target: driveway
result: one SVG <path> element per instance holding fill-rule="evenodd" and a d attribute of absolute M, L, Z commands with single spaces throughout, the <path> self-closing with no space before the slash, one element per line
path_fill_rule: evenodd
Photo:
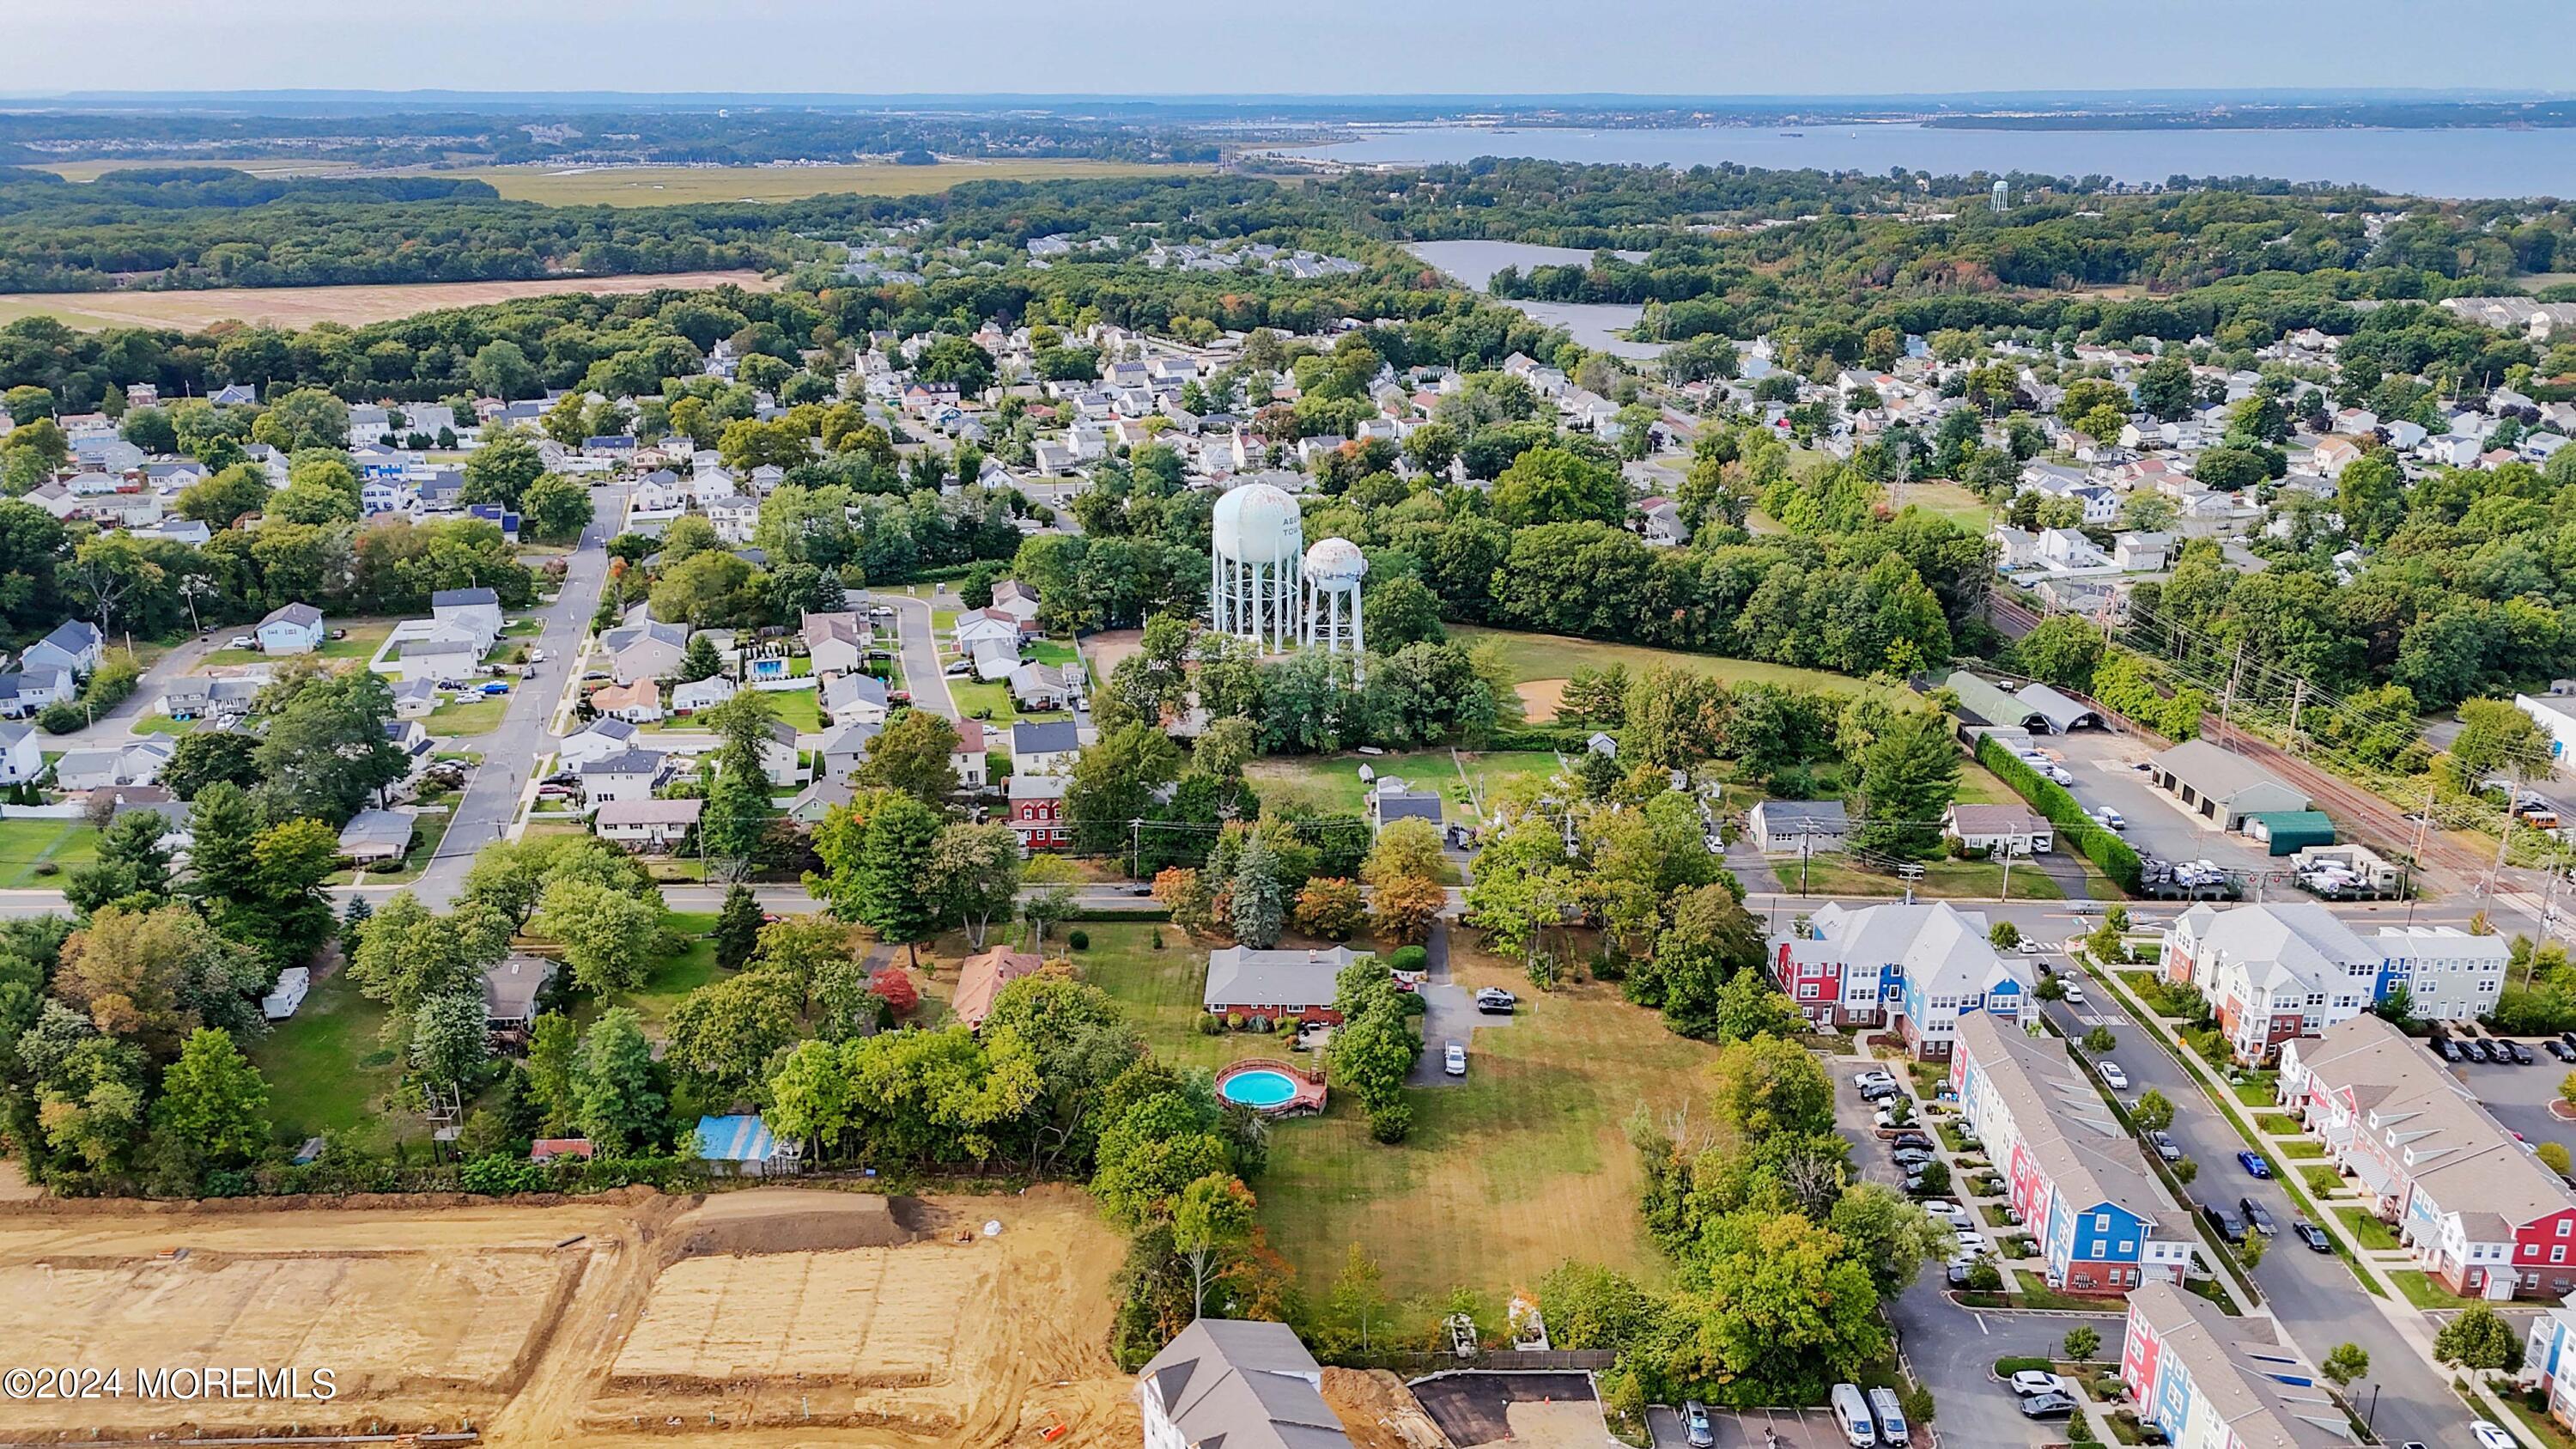
<path fill-rule="evenodd" d="M 1482 1014 L 1476 1010 L 1470 990 L 1452 980 L 1449 965 L 1449 922 L 1436 921 L 1426 945 L 1428 978 L 1418 992 L 1427 1007 L 1422 1026 L 1424 1049 L 1407 1079 L 1407 1086 L 1423 1088 L 1463 1087 L 1476 1069 L 1473 1036 L 1477 1030 L 1507 1028 L 1516 1022 L 1516 1016 Z M 1450 1077 L 1444 1067 L 1444 1047 L 1451 1040 L 1469 1045 L 1469 1075 Z"/>
<path fill-rule="evenodd" d="M 62 736 L 41 736 L 41 742 L 49 749 L 69 750 L 121 746 L 133 737 L 131 725 L 158 705 L 170 680 L 194 670 L 219 640 L 192 637 L 177 645 L 143 672 L 136 690 L 93 722 Z M 121 634 L 115 642 L 124 643 Z"/>
<path fill-rule="evenodd" d="M 906 688 L 911 693 L 914 704 L 954 721 L 959 717 L 938 655 L 932 603 L 908 594 L 891 592 L 873 595 L 871 602 L 887 604 L 896 610 L 899 642 L 898 649 Z"/>
<path fill-rule="evenodd" d="M 2233 1204 L 2249 1196 L 2271 1214 L 2282 1229 L 2252 1274 L 2276 1320 L 2312 1363 L 2348 1340 L 2369 1352 L 2372 1372 L 2362 1383 L 2380 1386 L 2374 1425 L 2390 1443 L 2415 1440 L 2430 1444 L 2468 1443 L 2468 1414 L 2442 1378 L 2399 1331 L 2338 1255 L 2313 1253 L 2288 1232 L 2297 1210 L 2278 1181 L 2254 1180 L 2234 1158 L 2247 1145 L 2148 1028 L 2131 1020 L 2109 990 L 2096 983 L 2087 988 L 2088 1007 L 2079 1013 L 2060 1001 L 2045 1008 L 2058 1029 L 2080 1036 L 2094 1024 L 2109 1024 L 2118 1038 L 2117 1059 L 2131 1082 L 2121 1098 L 2131 1103 L 2150 1088 L 2161 1092 L 2176 1108 L 2170 1132 L 2200 1170 L 2189 1191 L 2195 1201 Z M 2213 1250 L 2205 1234 L 2198 1249 L 2205 1258 Z"/>
<path fill-rule="evenodd" d="M 557 748 L 549 723 L 567 688 L 573 683 L 581 644 L 601 596 L 609 561 L 603 545 L 622 528 L 628 488 L 614 487 L 594 490 L 595 516 L 568 560 L 568 573 L 556 601 L 539 612 L 542 630 L 532 641 L 549 655 L 533 676 L 515 683 L 500 727 L 467 743 L 484 756 L 455 805 L 453 818 L 428 867 L 411 890 L 430 908 L 444 910 L 460 891 L 465 874 L 479 850 L 503 838 L 514 820 L 538 759 Z"/>

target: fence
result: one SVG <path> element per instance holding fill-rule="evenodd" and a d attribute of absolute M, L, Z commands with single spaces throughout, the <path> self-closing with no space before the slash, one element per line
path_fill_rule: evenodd
<path fill-rule="evenodd" d="M 1455 1354 L 1430 1351 L 1411 1351 L 1384 1356 L 1400 1367 L 1424 1373 L 1465 1370 L 1486 1371 L 1594 1371 L 1610 1369 L 1619 1357 L 1614 1350 L 1484 1350 L 1472 1359 L 1460 1359 Z"/>

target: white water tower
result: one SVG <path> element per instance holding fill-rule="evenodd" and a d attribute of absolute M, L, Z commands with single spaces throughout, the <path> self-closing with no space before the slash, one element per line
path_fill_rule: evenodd
<path fill-rule="evenodd" d="M 1309 647 L 1321 647 L 1327 655 L 1348 651 L 1354 659 L 1353 680 L 1358 682 L 1364 646 L 1359 590 L 1368 566 L 1360 547 L 1346 539 L 1335 537 L 1318 541 L 1306 552 L 1303 562 L 1304 600 L 1302 642 Z"/>
<path fill-rule="evenodd" d="M 1299 560 L 1303 546 L 1300 511 L 1296 499 L 1277 486 L 1255 483 L 1228 490 L 1214 504 L 1210 617 L 1215 630 L 1255 642 L 1271 652 L 1285 651 L 1296 639 Z"/>

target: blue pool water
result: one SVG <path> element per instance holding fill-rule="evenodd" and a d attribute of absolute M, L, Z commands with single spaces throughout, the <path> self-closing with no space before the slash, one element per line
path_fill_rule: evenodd
<path fill-rule="evenodd" d="M 1257 1070 L 1244 1072 L 1228 1078 L 1219 1088 L 1220 1094 L 1227 1101 L 1257 1108 L 1275 1107 L 1286 1103 L 1295 1096 L 1296 1086 L 1287 1074 L 1274 1070 Z"/>

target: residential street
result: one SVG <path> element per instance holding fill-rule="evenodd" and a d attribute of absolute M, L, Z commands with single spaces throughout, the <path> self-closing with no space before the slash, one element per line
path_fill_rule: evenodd
<path fill-rule="evenodd" d="M 939 658 L 933 603 L 901 592 L 874 594 L 871 599 L 891 605 L 897 610 L 899 641 L 898 651 L 904 680 L 916 706 L 931 709 L 954 721 L 959 717 Z"/>
<path fill-rule="evenodd" d="M 513 687 L 501 727 L 469 742 L 485 759 L 470 775 L 447 832 L 416 884 L 386 890 L 409 889 L 433 909 L 444 909 L 457 895 L 475 854 L 503 837 L 516 819 L 538 761 L 556 748 L 551 724 L 567 689 L 577 683 L 581 645 L 598 604 L 610 559 L 603 545 L 622 528 L 628 488 L 604 487 L 594 492 L 595 518 L 568 559 L 569 572 L 557 600 L 542 611 L 543 631 L 532 641 L 547 652 L 547 662 Z"/>
<path fill-rule="evenodd" d="M 2369 1352 L 2372 1372 L 2361 1382 L 2380 1386 L 2373 1422 L 2383 1438 L 2393 1443 L 2416 1439 L 2428 1444 L 2468 1443 L 2469 1412 L 2419 1350 L 2391 1323 L 2387 1312 L 2412 1313 L 2403 1303 L 2387 1304 L 2364 1289 L 2339 1255 L 2314 1253 L 2290 1234 L 2290 1224 L 2299 1214 L 2278 1181 L 2257 1181 L 2234 1158 L 2246 1144 L 2146 1025 L 2136 1022 L 2100 983 L 2088 983 L 2085 1009 L 2052 1002 L 2047 1009 L 2053 1024 L 2077 1038 L 2097 1024 L 2111 1027 L 2120 1044 L 2112 1055 L 2131 1081 L 2121 1098 L 2131 1104 L 2148 1089 L 2160 1090 L 2175 1106 L 2172 1134 L 2200 1170 L 2190 1190 L 2198 1200 L 2233 1204 L 2248 1195 L 2273 1215 L 2281 1230 L 2252 1274 L 2276 1320 L 2313 1363 L 2347 1340 Z M 2205 1256 L 2215 1250 L 2204 1231 L 2199 1251 Z M 2371 1390 L 2362 1387 L 2355 1402 L 2367 1402 Z"/>

